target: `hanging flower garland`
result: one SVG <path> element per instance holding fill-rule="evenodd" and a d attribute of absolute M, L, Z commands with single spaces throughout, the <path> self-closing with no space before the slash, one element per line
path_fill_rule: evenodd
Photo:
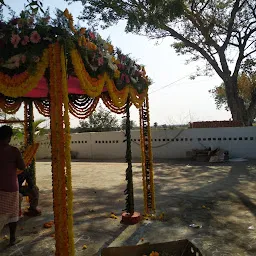
<path fill-rule="evenodd" d="M 69 110 L 71 114 L 77 118 L 82 119 L 84 119 L 90 116 L 96 108 L 97 105 L 99 101 L 99 97 L 93 98 L 89 97 L 85 95 L 82 95 L 78 96 L 70 96 L 69 106 Z"/>
<path fill-rule="evenodd" d="M 147 189 L 146 172 L 145 155 L 145 139 L 143 123 L 143 115 L 142 110 L 141 108 L 139 112 L 140 118 L 140 141 L 141 153 L 142 171 L 142 181 L 143 185 L 144 203 L 144 215 L 146 215 L 148 214 L 148 210 L 147 193 Z"/>
<path fill-rule="evenodd" d="M 69 255 L 71 256 L 75 254 L 74 244 L 73 223 L 73 193 L 72 186 L 71 163 L 71 153 L 70 144 L 71 138 L 70 131 L 69 108 L 68 86 L 67 81 L 66 65 L 66 61 L 63 47 L 61 47 L 61 51 L 60 55 L 61 61 L 62 81 L 63 89 L 64 114 L 65 136 L 64 144 L 65 146 L 65 153 L 66 175 L 67 197 L 67 203 L 68 209 L 67 207 L 68 227 L 69 249 Z"/>
<path fill-rule="evenodd" d="M 3 96 L 5 95 L 0 95 L 0 110 L 1 108 L 3 112 L 7 114 L 15 114 L 19 109 L 22 103 L 22 99 L 16 99 Z"/>
<path fill-rule="evenodd" d="M 150 179 L 152 202 L 152 207 L 151 209 L 154 213 L 156 208 L 155 203 L 155 193 L 154 178 L 153 161 L 152 144 L 152 140 L 150 124 L 149 104 L 149 101 L 148 94 L 147 94 L 145 99 L 147 111 L 148 127 L 148 149 L 149 155 L 150 173 Z"/>
<path fill-rule="evenodd" d="M 24 146 L 25 148 L 28 144 L 28 105 L 26 101 L 24 101 L 24 125 L 23 123 L 24 127 Z"/>
<path fill-rule="evenodd" d="M 36 108 L 40 114 L 46 117 L 50 117 L 50 104 L 48 100 L 44 100 L 38 99 L 39 100 L 35 100 L 34 103 L 34 104 Z"/>
<path fill-rule="evenodd" d="M 124 105 L 124 106 L 120 108 L 121 107 L 116 107 L 113 102 L 108 92 L 105 92 L 101 94 L 101 98 L 106 107 L 113 112 L 117 114 L 124 114 L 126 111 L 126 105 Z"/>
<path fill-rule="evenodd" d="M 99 75 L 98 79 L 90 77 L 89 73 L 85 70 L 84 64 L 80 55 L 76 49 L 71 50 L 71 57 L 75 72 L 80 82 L 80 85 L 87 95 L 91 97 L 97 97 L 102 93 L 104 85 L 106 85 L 110 96 L 115 106 L 121 108 L 126 105 L 128 94 L 130 93 L 132 102 L 138 109 L 141 106 L 147 93 L 147 89 L 140 94 L 139 94 L 135 88 L 129 84 L 121 90 L 117 89 L 113 79 L 112 80 L 106 72 L 104 75 Z"/>
<path fill-rule="evenodd" d="M 31 145 L 28 145 L 26 148 L 26 149 L 23 154 L 23 159 L 26 167 L 28 167 L 31 163 L 35 156 L 39 146 L 39 143 L 35 143 Z M 18 175 L 24 171 L 18 170 L 17 172 L 17 176 Z"/>
<path fill-rule="evenodd" d="M 144 203 L 144 214 L 147 215 L 153 212 L 154 214 L 155 210 L 155 197 L 154 182 L 153 161 L 152 148 L 151 133 L 149 113 L 149 105 L 148 96 L 146 96 L 146 98 L 140 109 L 140 129 L 141 149 L 142 167 L 143 181 Z"/>
<path fill-rule="evenodd" d="M 64 256 L 69 254 L 69 249 L 71 245 L 69 243 L 69 233 L 66 228 L 68 225 L 67 215 L 66 194 L 66 186 L 65 163 L 64 137 L 63 124 L 63 120 L 62 101 L 63 97 L 62 86 L 59 86 L 59 81 L 62 81 L 61 54 L 61 50 L 60 45 L 57 43 L 49 46 L 50 70 L 50 98 L 51 104 L 50 108 L 51 114 L 51 133 L 52 155 L 52 164 L 53 186 L 54 217 L 55 223 L 56 255 Z"/>
<path fill-rule="evenodd" d="M 84 66 L 84 64 L 80 55 L 76 49 L 72 49 L 74 50 L 71 50 L 71 58 L 74 69 L 77 76 L 80 82 L 80 85 L 87 95 L 91 97 L 96 97 L 100 95 L 103 89 L 105 83 L 106 75 L 106 74 L 99 76 L 98 79 L 94 78 L 91 78 L 89 74 L 86 70 Z"/>
<path fill-rule="evenodd" d="M 11 77 L 8 75 L 1 72 L 0 73 L 0 93 L 5 94 L 3 95 L 13 97 L 15 98 L 24 96 L 26 94 L 36 87 L 39 81 L 43 76 L 46 68 L 48 65 L 48 51 L 44 50 L 41 60 L 36 64 L 35 71 L 32 75 L 27 71 L 24 72 Z"/>
<path fill-rule="evenodd" d="M 131 101 L 136 107 L 137 108 L 139 109 L 142 105 L 144 101 L 146 96 L 147 96 L 148 90 L 146 90 L 148 89 L 144 90 L 140 95 L 135 88 L 130 85 L 129 88 L 130 95 L 131 97 Z"/>
<path fill-rule="evenodd" d="M 124 88 L 120 91 L 117 89 L 115 85 L 113 80 L 108 76 L 106 78 L 106 86 L 108 90 L 108 92 L 115 106 L 121 108 L 126 105 L 127 99 L 129 92 L 129 88 L 128 86 Z"/>

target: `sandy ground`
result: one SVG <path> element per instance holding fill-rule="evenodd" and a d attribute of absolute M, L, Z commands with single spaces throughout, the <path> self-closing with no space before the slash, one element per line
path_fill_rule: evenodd
<path fill-rule="evenodd" d="M 74 227 L 76 255 L 99 255 L 102 248 L 110 246 L 131 245 L 138 244 L 144 242 L 164 242 L 187 238 L 197 246 L 204 255 L 222 256 L 227 255 L 256 255 L 256 198 L 255 194 L 256 168 L 256 162 L 251 162 L 211 165 L 202 163 L 182 162 L 175 161 L 155 164 L 155 182 L 157 209 L 157 214 L 164 213 L 164 221 L 144 221 L 134 226 L 127 226 L 120 224 L 122 209 L 124 209 L 125 199 L 123 192 L 125 188 L 125 175 L 126 163 L 99 162 L 72 162 L 74 198 Z M 43 223 L 53 220 L 51 180 L 51 164 L 47 162 L 37 162 L 37 183 L 40 189 L 40 204 L 43 214 L 38 217 L 30 218 L 26 217 L 19 222 L 17 235 L 24 240 L 10 249 L 6 247 L 8 241 L 3 238 L 9 233 L 6 227 L 1 234 L 0 251 L 0 256 L 36 255 L 34 256 L 54 255 L 55 241 L 53 237 L 54 229 L 43 229 Z M 133 165 L 134 177 L 135 209 L 143 214 L 143 200 L 141 170 L 141 165 L 137 163 Z M 118 216 L 117 220 L 109 218 L 111 212 L 115 212 Z M 190 228 L 189 224 L 196 224 L 201 228 Z M 84 245 L 88 246 L 86 250 L 82 250 Z"/>

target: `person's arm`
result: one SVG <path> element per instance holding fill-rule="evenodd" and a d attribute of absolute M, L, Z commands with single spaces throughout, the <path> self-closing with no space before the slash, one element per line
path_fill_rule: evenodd
<path fill-rule="evenodd" d="M 24 171 L 26 168 L 24 161 L 20 152 L 17 148 L 15 148 L 16 154 L 16 161 L 17 169 Z"/>

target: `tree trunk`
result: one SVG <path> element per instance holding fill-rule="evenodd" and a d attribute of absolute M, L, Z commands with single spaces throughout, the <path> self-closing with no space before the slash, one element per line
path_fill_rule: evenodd
<path fill-rule="evenodd" d="M 244 101 L 239 95 L 238 93 L 237 78 L 235 77 L 228 77 L 225 82 L 226 95 L 227 97 L 228 106 L 231 112 L 233 120 L 241 122 L 244 126 L 251 126 L 253 122 L 254 118 L 250 114 L 246 108 Z"/>

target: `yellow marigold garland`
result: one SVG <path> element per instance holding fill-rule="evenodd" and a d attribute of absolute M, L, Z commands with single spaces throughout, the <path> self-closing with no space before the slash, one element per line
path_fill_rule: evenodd
<path fill-rule="evenodd" d="M 130 85 L 129 87 L 129 91 L 131 98 L 131 102 L 137 107 L 135 108 L 140 108 L 142 105 L 147 95 L 148 91 L 147 89 L 145 90 L 140 94 L 139 94 L 135 88 Z"/>
<path fill-rule="evenodd" d="M 115 106 L 119 107 L 120 108 L 126 105 L 128 94 L 129 96 L 129 86 L 127 86 L 123 89 L 119 91 L 116 87 L 113 80 L 107 75 L 106 78 L 106 84 L 108 91 L 109 94 Z"/>
<path fill-rule="evenodd" d="M 11 77 L 7 75 L 0 72 L 0 93 L 5 94 L 3 95 L 15 98 L 24 96 L 34 88 L 36 87 L 39 81 L 43 76 L 46 68 L 48 65 L 48 50 L 46 49 L 43 53 L 41 60 L 37 63 L 36 70 L 33 74 L 30 74 L 30 73 L 26 71 L 18 75 Z"/>
<path fill-rule="evenodd" d="M 114 105 L 112 100 L 111 97 L 110 97 L 108 92 L 101 94 L 101 98 L 106 107 L 113 112 L 118 114 L 122 114 L 126 113 L 126 105 L 125 105 L 122 107 L 117 107 Z"/>
<path fill-rule="evenodd" d="M 138 108 L 140 108 L 147 94 L 147 90 L 140 94 L 137 91 L 132 85 L 128 85 L 120 91 L 116 88 L 114 81 L 113 81 L 106 72 L 104 75 L 99 75 L 97 79 L 90 77 L 89 73 L 85 69 L 83 61 L 80 55 L 76 49 L 71 49 L 71 57 L 75 72 L 80 82 L 81 87 L 88 96 L 93 97 L 97 97 L 102 93 L 104 85 L 106 85 L 110 96 L 115 106 L 121 108 L 126 105 L 128 95 L 130 94 L 132 103 Z"/>
<path fill-rule="evenodd" d="M 105 83 L 106 75 L 100 76 L 99 75 L 98 79 L 90 77 L 89 73 L 86 70 L 83 63 L 82 59 L 80 55 L 76 49 L 72 49 L 74 50 L 71 50 L 71 57 L 73 66 L 76 74 L 80 82 L 80 85 L 87 95 L 94 98 L 100 95 L 103 89 Z"/>
<path fill-rule="evenodd" d="M 67 202 L 68 210 L 67 208 L 68 218 L 68 224 L 69 246 L 69 255 L 71 256 L 75 254 L 74 244 L 73 223 L 73 194 L 72 185 L 71 164 L 70 143 L 71 139 L 70 130 L 69 109 L 68 87 L 67 79 L 66 66 L 66 61 L 64 53 L 64 49 L 62 46 L 61 51 L 61 58 L 62 80 L 63 91 L 64 113 L 65 135 L 65 155 L 66 173 L 67 195 Z"/>

